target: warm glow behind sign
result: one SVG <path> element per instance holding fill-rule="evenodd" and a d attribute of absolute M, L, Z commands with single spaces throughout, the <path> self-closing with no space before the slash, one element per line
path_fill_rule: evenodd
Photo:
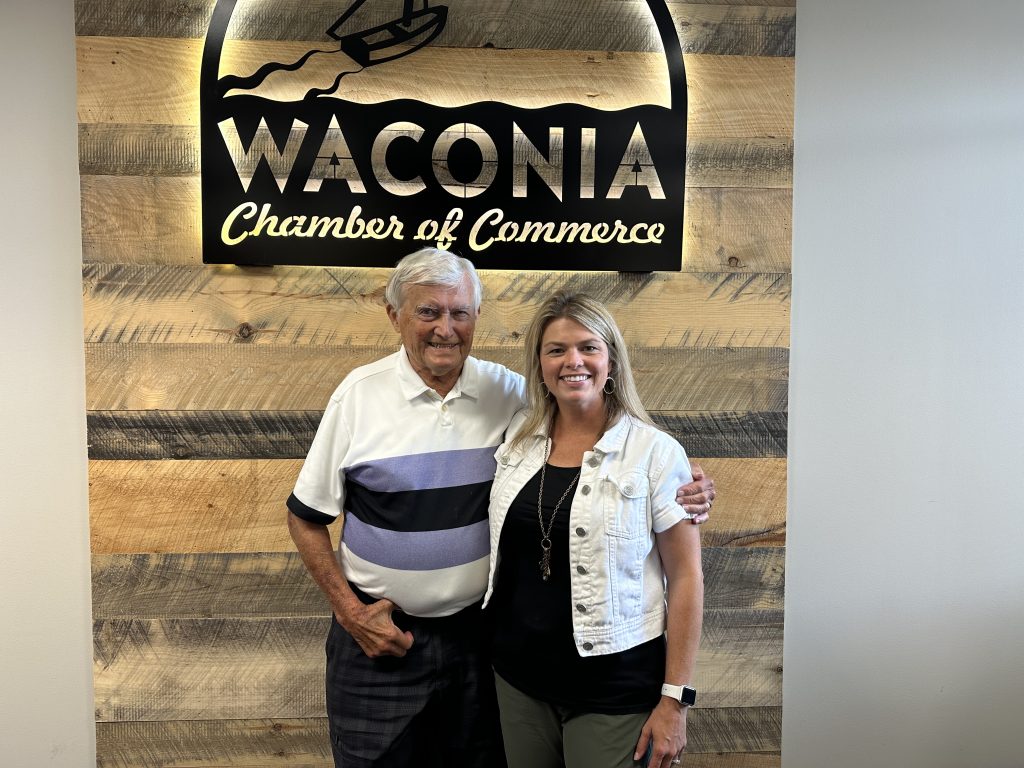
<path fill-rule="evenodd" d="M 402 94 L 410 81 L 458 51 L 446 36 L 457 12 L 473 13 L 474 4 L 439 3 L 356 0 L 325 21 L 322 44 L 271 43 L 233 33 L 246 0 L 218 0 L 207 36 L 201 79 L 203 258 L 206 263 L 392 266 L 399 256 L 425 244 L 448 247 L 485 268 L 652 271 L 681 269 L 686 135 L 686 83 L 679 41 L 663 0 L 637 0 L 660 48 L 656 53 L 665 82 L 647 86 L 631 101 L 603 109 L 586 106 L 587 93 L 576 94 L 577 103 L 507 95 L 516 74 L 503 71 L 492 91 L 463 104 L 446 92 L 435 98 L 366 98 L 362 82 L 372 76 L 377 94 Z M 511 3 L 516 13 L 544 13 L 544 2 Z M 585 2 L 579 2 L 578 25 L 589 25 Z M 641 103 L 651 93 L 663 93 L 665 103 Z M 528 66 L 532 52 L 527 44 L 517 57 Z M 572 50 L 571 28 L 562 48 Z M 310 13 L 298 2 L 293 13 Z"/>

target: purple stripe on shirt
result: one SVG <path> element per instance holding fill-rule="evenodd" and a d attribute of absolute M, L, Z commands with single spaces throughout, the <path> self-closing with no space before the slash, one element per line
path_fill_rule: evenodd
<path fill-rule="evenodd" d="M 453 487 L 493 481 L 496 468 L 494 454 L 497 446 L 481 448 L 434 452 L 378 459 L 356 464 L 344 470 L 348 477 L 371 491 L 386 492 L 395 492 Z"/>
<path fill-rule="evenodd" d="M 353 515 L 345 515 L 343 541 L 352 553 L 362 559 L 380 566 L 400 570 L 414 571 L 433 570 L 467 564 L 489 555 L 489 525 L 487 519 L 464 527 L 445 530 L 417 532 L 400 532 L 379 528 L 365 524 Z"/>

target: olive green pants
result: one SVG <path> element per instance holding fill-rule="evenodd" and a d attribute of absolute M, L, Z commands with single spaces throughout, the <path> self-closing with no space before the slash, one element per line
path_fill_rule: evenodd
<path fill-rule="evenodd" d="M 534 699 L 513 687 L 496 674 L 495 678 L 505 751 L 509 768 L 628 768 L 636 768 L 640 763 L 632 759 L 641 730 L 650 713 L 612 715 L 580 712 Z"/>

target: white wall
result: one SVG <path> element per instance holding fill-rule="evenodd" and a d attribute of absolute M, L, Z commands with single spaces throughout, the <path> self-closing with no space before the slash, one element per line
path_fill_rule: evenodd
<path fill-rule="evenodd" d="M 793 274 L 794 278 L 783 734 L 783 767 L 1008 768 L 1024 766 L 1024 494 L 1020 486 L 1024 453 L 1024 4 L 1018 1 L 798 0 Z"/>
<path fill-rule="evenodd" d="M 0 384 L 0 764 L 22 768 L 61 766 L 81 768 L 95 764 L 92 688 L 82 325 L 81 264 L 73 10 L 72 0 L 4 0 L 0 12 L 0 141 L 4 167 L 0 179 L 0 313 L 3 331 Z"/>

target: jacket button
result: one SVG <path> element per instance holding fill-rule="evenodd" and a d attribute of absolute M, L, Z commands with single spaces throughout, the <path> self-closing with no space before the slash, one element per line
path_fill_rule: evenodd
<path fill-rule="evenodd" d="M 633 493 L 635 488 L 631 485 L 626 485 L 623 489 L 625 494 L 629 495 Z"/>
<path fill-rule="evenodd" d="M 586 535 L 586 531 L 583 527 L 578 527 L 575 531 L 578 536 L 581 537 L 585 537 Z"/>
<path fill-rule="evenodd" d="M 577 611 L 581 613 L 586 613 L 587 609 L 585 605 L 581 604 L 577 604 L 576 607 Z"/>
<path fill-rule="evenodd" d="M 586 642 L 582 644 L 582 648 L 587 651 L 589 651 L 593 649 L 593 644 L 589 642 Z"/>
<path fill-rule="evenodd" d="M 501 465 L 506 465 L 508 464 L 508 460 L 507 456 L 502 456 L 500 460 Z"/>
<path fill-rule="evenodd" d="M 587 569 L 583 566 L 579 564 L 576 568 L 577 573 L 581 575 L 585 575 L 587 573 Z"/>
<path fill-rule="evenodd" d="M 590 467 L 596 467 L 600 464 L 600 460 L 596 457 L 591 457 L 587 462 Z"/>
<path fill-rule="evenodd" d="M 582 486 L 581 491 L 583 495 L 587 495 L 589 494 L 591 489 L 589 485 L 586 485 Z"/>

